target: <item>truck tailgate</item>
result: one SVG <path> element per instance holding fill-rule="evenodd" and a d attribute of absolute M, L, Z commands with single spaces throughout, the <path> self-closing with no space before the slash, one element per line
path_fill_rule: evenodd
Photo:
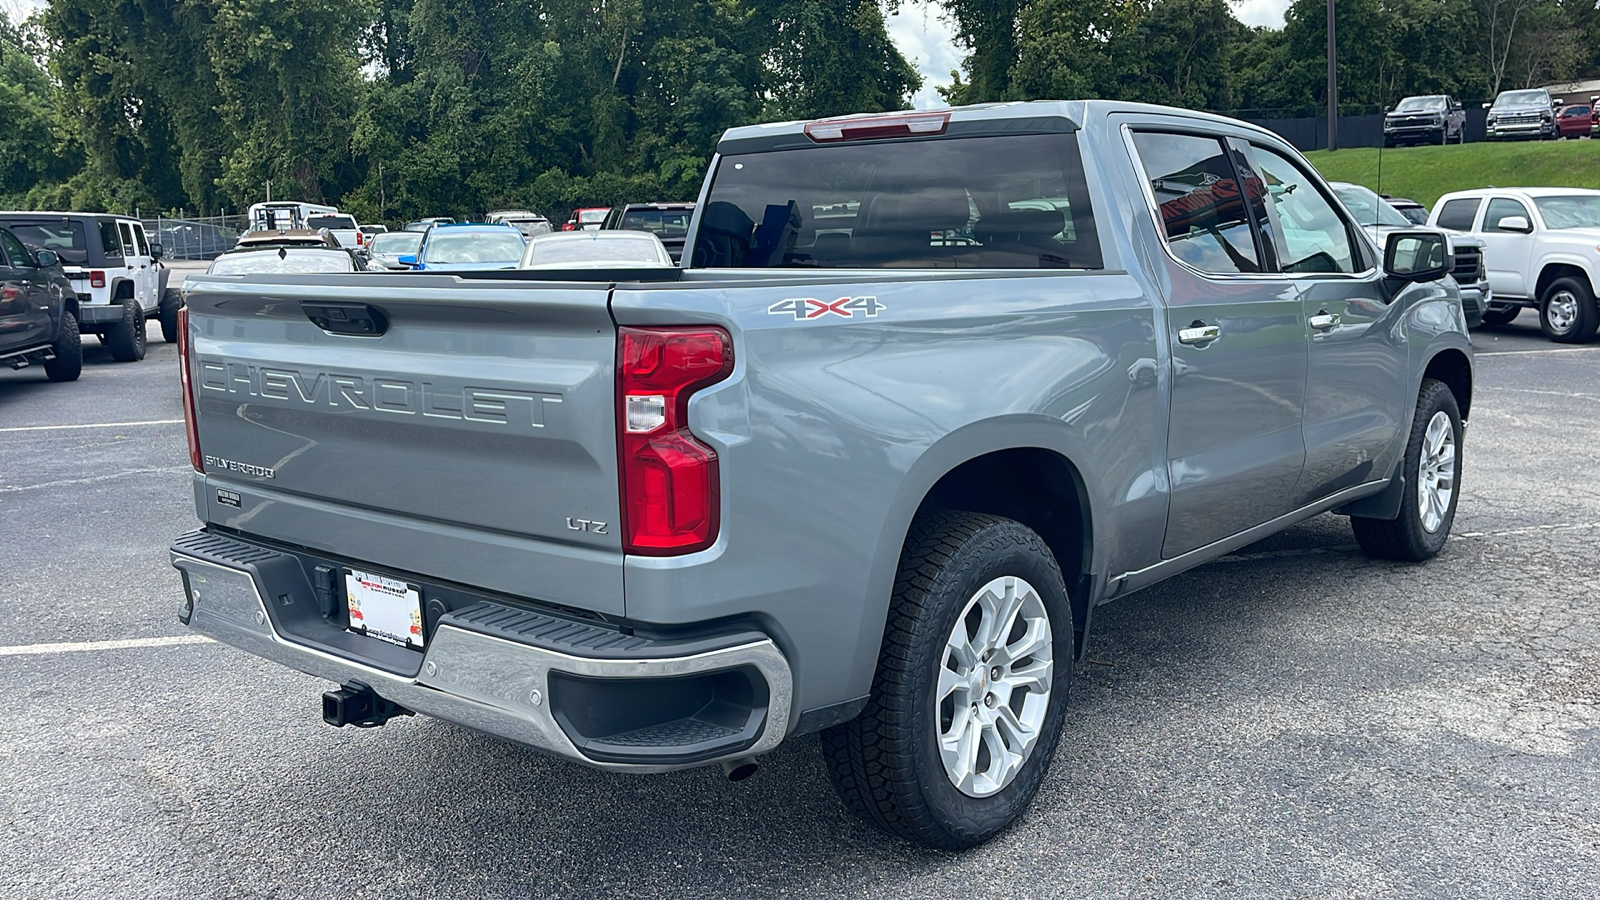
<path fill-rule="evenodd" d="M 199 443 L 207 471 L 200 499 L 206 520 L 260 536 L 358 558 L 361 562 L 600 612 L 623 612 L 613 381 L 616 333 L 608 312 L 609 285 L 467 281 L 444 275 L 217 277 L 191 279 L 188 299 Z M 375 323 L 376 336 L 336 333 L 364 315 Z"/>

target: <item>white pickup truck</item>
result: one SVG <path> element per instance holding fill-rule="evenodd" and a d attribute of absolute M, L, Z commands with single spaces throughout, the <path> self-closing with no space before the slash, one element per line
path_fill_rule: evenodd
<path fill-rule="evenodd" d="M 1600 326 L 1600 311 L 1596 304 L 1596 285 L 1600 283 L 1600 190 L 1569 188 L 1494 188 L 1445 194 L 1435 206 L 1428 224 L 1442 229 L 1470 233 L 1482 239 L 1492 299 L 1483 320 L 1492 325 L 1510 323 L 1524 307 L 1539 309 L 1541 330 L 1554 342 L 1579 343 L 1591 340 Z"/>
<path fill-rule="evenodd" d="M 367 237 L 353 217 L 345 213 L 333 212 L 309 214 L 306 218 L 306 227 L 315 230 L 327 229 L 342 248 L 355 252 L 366 252 Z"/>

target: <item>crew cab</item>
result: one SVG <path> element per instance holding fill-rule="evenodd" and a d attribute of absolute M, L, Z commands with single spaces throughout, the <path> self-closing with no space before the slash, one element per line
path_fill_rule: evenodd
<path fill-rule="evenodd" d="M 1384 147 L 1391 147 L 1408 143 L 1444 144 L 1465 142 L 1466 113 L 1460 101 L 1449 95 L 1409 96 L 1401 100 L 1393 110 L 1386 111 L 1383 122 Z"/>
<path fill-rule="evenodd" d="M 368 237 L 352 216 L 344 213 L 333 212 L 312 214 L 306 217 L 306 228 L 316 231 L 326 230 L 339 246 L 352 252 L 365 253 Z"/>
<path fill-rule="evenodd" d="M 159 319 L 164 339 L 174 343 L 177 338 L 177 310 L 183 305 L 180 291 L 167 283 L 171 271 L 159 265 L 163 246 L 148 240 L 140 220 L 114 214 L 0 211 L 0 225 L 8 228 L 32 250 L 48 249 L 57 255 L 78 299 L 80 331 L 101 336 L 116 361 L 142 360 L 146 349 L 145 320 Z"/>
<path fill-rule="evenodd" d="M 1379 249 L 1294 148 L 1269 131 L 1222 117 L 1156 106 L 1093 101 L 1014 103 L 735 128 L 720 138 L 692 221 L 682 268 L 193 278 L 181 352 L 197 529 L 170 546 L 183 586 L 180 618 L 196 631 L 331 682 L 320 711 L 330 724 L 378 725 L 407 711 L 441 717 L 586 765 L 637 773 L 718 764 L 736 781 L 783 740 L 816 731 L 838 796 L 864 819 L 915 842 L 957 848 L 988 840 L 1025 809 L 1054 756 L 1072 770 L 1079 752 L 1066 696 L 1091 635 L 1095 608 L 1326 511 L 1349 516 L 1358 544 L 1375 557 L 1423 561 L 1444 547 L 1457 505 L 1463 424 L 1472 403 L 1473 357 L 1444 236 L 1436 230 L 1395 230 Z"/>
<path fill-rule="evenodd" d="M 1428 224 L 1440 228 L 1469 233 L 1485 242 L 1484 258 L 1493 299 L 1484 315 L 1484 322 L 1497 325 L 1511 322 L 1525 307 L 1539 310 L 1541 329 L 1553 342 L 1578 343 L 1592 340 L 1600 323 L 1595 297 L 1600 271 L 1600 190 L 1573 188 L 1493 188 L 1445 194 L 1435 206 Z"/>
<path fill-rule="evenodd" d="M 48 379 L 54 382 L 76 381 L 81 372 L 82 356 L 77 318 L 79 303 L 71 284 L 62 270 L 56 253 L 49 250 L 30 251 L 16 235 L 0 226 L 0 365 L 22 370 L 34 364 L 41 365 Z"/>
<path fill-rule="evenodd" d="M 1560 135 L 1555 122 L 1554 109 L 1559 103 L 1543 88 L 1501 91 L 1492 102 L 1482 104 L 1486 111 L 1486 138 L 1491 141 L 1522 138 L 1553 139 Z"/>

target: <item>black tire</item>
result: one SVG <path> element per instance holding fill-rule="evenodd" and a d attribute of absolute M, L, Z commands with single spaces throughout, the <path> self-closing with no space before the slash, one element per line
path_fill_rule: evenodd
<path fill-rule="evenodd" d="M 1419 395 L 1418 404 L 1400 473 L 1405 479 L 1404 494 L 1398 515 L 1391 519 L 1351 517 L 1351 526 L 1359 546 L 1369 557 L 1416 562 L 1426 560 L 1437 554 L 1447 541 L 1460 494 L 1460 476 L 1462 465 L 1462 422 L 1454 395 L 1444 383 L 1433 379 L 1424 379 Z M 1430 531 L 1426 526 L 1421 509 L 1422 496 L 1425 489 L 1419 471 L 1429 426 L 1436 414 L 1443 412 L 1448 419 L 1453 450 L 1453 465 L 1450 474 L 1450 498 L 1435 527 Z"/>
<path fill-rule="evenodd" d="M 183 306 L 183 299 L 181 291 L 177 288 L 168 287 L 163 293 L 158 314 L 163 338 L 166 343 L 175 343 L 179 340 L 178 327 L 178 314 Z"/>
<path fill-rule="evenodd" d="M 122 301 L 123 314 L 120 320 L 106 332 L 106 343 L 114 359 L 120 362 L 138 361 L 144 358 L 146 350 L 145 317 L 137 301 L 130 297 Z"/>
<path fill-rule="evenodd" d="M 1049 765 L 1062 728 L 1073 663 L 1073 622 L 1069 598 L 1054 556 L 1037 533 L 1010 519 L 964 512 L 936 512 L 916 519 L 901 557 L 878 666 L 868 704 L 856 719 L 822 731 L 821 743 L 832 782 L 840 798 L 851 811 L 888 832 L 915 842 L 947 849 L 971 847 L 988 840 L 1016 819 L 1029 804 Z M 1015 575 L 1034 588 L 1051 628 L 1050 691 L 1034 744 L 1011 779 L 987 796 L 972 796 L 957 788 L 941 760 L 938 739 L 944 719 L 936 696 L 947 643 L 968 606 L 993 579 Z"/>
<path fill-rule="evenodd" d="M 1506 325 L 1515 320 L 1522 310 L 1522 306 L 1511 305 L 1498 309 L 1491 305 L 1483 314 L 1483 323 L 1487 325 L 1496 326 Z"/>
<path fill-rule="evenodd" d="M 1437 145 L 1442 146 L 1446 145 L 1448 142 L 1448 128 L 1441 128 L 1437 141 Z"/>
<path fill-rule="evenodd" d="M 1560 343 L 1583 343 L 1592 339 L 1600 322 L 1600 310 L 1596 309 L 1595 299 L 1586 280 L 1574 277 L 1562 277 L 1551 282 L 1540 297 L 1540 323 L 1542 331 L 1550 340 Z"/>
<path fill-rule="evenodd" d="M 43 365 L 47 378 L 52 382 L 69 382 L 77 380 L 80 376 L 82 368 L 82 354 L 81 337 L 76 316 L 69 310 L 63 310 L 61 326 L 56 340 L 52 345 L 54 359 L 46 361 Z"/>

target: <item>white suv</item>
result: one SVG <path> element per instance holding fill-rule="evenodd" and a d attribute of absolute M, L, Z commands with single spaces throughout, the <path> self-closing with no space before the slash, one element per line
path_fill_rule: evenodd
<path fill-rule="evenodd" d="M 49 250 L 56 253 L 78 299 L 81 333 L 101 335 L 115 360 L 136 361 L 145 357 L 145 320 L 159 318 L 164 338 L 170 343 L 177 340 L 177 314 L 182 302 L 179 291 L 166 285 L 170 272 L 159 265 L 162 246 L 149 240 L 139 219 L 111 214 L 64 212 L 12 212 L 0 212 L 0 224 L 10 229 L 31 250 Z"/>
<path fill-rule="evenodd" d="M 1445 194 L 1435 206 L 1427 224 L 1440 228 L 1471 233 L 1484 241 L 1484 257 L 1493 299 L 1483 317 L 1487 324 L 1506 324 L 1525 307 L 1538 308 L 1543 332 L 1556 342 L 1577 343 L 1591 340 L 1600 326 L 1600 310 L 1596 306 L 1596 285 L 1600 283 L 1600 190 L 1573 188 L 1494 188 Z"/>

